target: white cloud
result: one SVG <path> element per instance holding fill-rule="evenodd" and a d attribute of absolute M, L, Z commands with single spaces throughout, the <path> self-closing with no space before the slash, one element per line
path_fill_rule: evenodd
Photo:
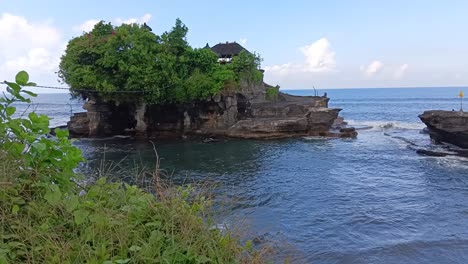
<path fill-rule="evenodd" d="M 268 66 L 264 67 L 265 72 L 267 77 L 271 77 L 274 79 L 281 77 L 282 78 L 286 76 L 290 76 L 293 74 L 297 74 L 301 73 L 303 69 L 300 65 L 291 63 L 284 63 L 286 64 Z"/>
<path fill-rule="evenodd" d="M 134 18 L 124 19 L 118 18 L 114 21 L 117 25 L 124 24 L 134 24 L 132 23 L 142 24 L 148 22 L 151 18 L 151 14 L 147 14 L 149 13 L 145 14 L 142 17 L 138 18 Z"/>
<path fill-rule="evenodd" d="M 278 75 L 282 76 L 287 75 L 303 73 L 315 73 L 330 72 L 335 70 L 336 66 L 335 56 L 335 52 L 330 49 L 330 42 L 326 38 L 322 38 L 309 45 L 300 48 L 300 50 L 304 56 L 304 62 L 297 64 L 291 62 L 279 65 L 274 65 L 265 67 L 265 71 L 270 75 Z"/>
<path fill-rule="evenodd" d="M 395 72 L 394 77 L 398 80 L 403 78 L 409 66 L 408 64 L 404 64 L 400 66 L 399 66 Z"/>
<path fill-rule="evenodd" d="M 379 73 L 383 70 L 384 66 L 384 65 L 381 61 L 375 60 L 374 60 L 366 67 L 361 66 L 361 71 L 362 71 L 367 75 L 365 76 L 371 77 Z"/>
<path fill-rule="evenodd" d="M 94 27 L 100 20 L 95 19 L 91 19 L 86 21 L 85 22 L 78 26 L 73 27 L 73 30 L 79 32 L 87 32 L 91 31 Z"/>
<path fill-rule="evenodd" d="M 305 57 L 304 71 L 309 72 L 325 72 L 334 70 L 336 66 L 335 57 L 335 52 L 331 51 L 329 42 L 325 37 L 311 44 L 301 48 L 301 50 Z"/>
<path fill-rule="evenodd" d="M 58 84 L 54 72 L 58 70 L 59 59 L 64 49 L 64 41 L 60 32 L 48 22 L 38 23 L 28 21 L 25 17 L 12 15 L 4 12 L 0 17 L 0 80 L 13 80 L 16 73 L 21 70 L 25 70 L 30 73 L 32 81 L 51 85 Z"/>
<path fill-rule="evenodd" d="M 330 42 L 326 38 L 322 38 L 308 45 L 304 46 L 298 49 L 303 55 L 303 61 L 300 63 L 289 62 L 284 64 L 272 65 L 265 67 L 265 80 L 270 83 L 284 85 L 289 88 L 294 87 L 300 87 L 309 86 L 315 83 L 319 82 L 319 83 L 329 78 L 331 74 L 336 72 L 336 66 L 335 53 L 331 48 Z"/>
<path fill-rule="evenodd" d="M 148 13 L 139 18 L 128 18 L 126 19 L 118 18 L 115 19 L 111 22 L 115 25 L 127 24 L 131 24 L 135 23 L 140 24 L 147 23 L 151 18 L 151 14 Z M 96 19 L 90 19 L 81 24 L 81 25 L 73 27 L 73 30 L 79 32 L 87 32 L 91 31 L 94 27 L 100 20 Z"/>
<path fill-rule="evenodd" d="M 248 38 L 242 38 L 240 39 L 240 43 L 243 47 L 244 46 L 246 45 L 248 40 L 246 39 Z"/>

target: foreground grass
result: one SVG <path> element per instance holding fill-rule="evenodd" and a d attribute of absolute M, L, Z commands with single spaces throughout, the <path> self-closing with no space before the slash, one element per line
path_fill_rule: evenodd
<path fill-rule="evenodd" d="M 251 263 L 260 262 L 250 248 L 241 246 L 237 240 L 230 233 L 211 228 L 212 224 L 204 217 L 209 209 L 209 201 L 193 195 L 187 188 L 172 188 L 164 190 L 164 196 L 155 196 L 135 186 L 119 183 L 109 183 L 103 178 L 83 189 L 64 194 L 59 191 L 50 192 L 43 196 L 34 196 L 33 186 L 16 181 L 15 173 L 22 173 L 16 168 L 12 168 L 6 157 L 0 160 L 0 181 L 2 185 L 0 191 L 0 263 Z"/>

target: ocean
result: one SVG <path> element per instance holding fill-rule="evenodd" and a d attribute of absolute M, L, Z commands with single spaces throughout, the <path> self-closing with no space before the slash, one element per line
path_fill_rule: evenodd
<path fill-rule="evenodd" d="M 454 156 L 434 157 L 417 155 L 416 148 L 436 149 L 441 147 L 432 144 L 427 134 L 420 132 L 426 126 L 417 118 L 423 111 L 432 109 L 459 110 L 458 88 L 391 88 L 385 89 L 341 89 L 319 90 L 320 95 L 326 92 L 330 98 L 330 107 L 342 108 L 341 116 L 352 125 L 371 128 L 360 130 L 357 139 L 333 139 L 309 137 L 294 139 L 261 141 L 253 140 L 226 140 L 208 143 L 190 140 L 154 142 L 164 168 L 176 184 L 195 182 L 212 182 L 219 224 L 233 228 L 239 227 L 259 245 L 271 245 L 277 260 L 288 258 L 293 263 L 468 263 L 468 159 Z M 82 140 L 74 141 L 89 160 L 77 169 L 89 177 L 95 177 L 98 172 L 130 182 L 142 167 L 153 168 L 155 160 L 152 143 L 148 140 L 116 139 Z M 52 116 L 52 126 L 64 125 L 72 112 L 82 111 L 82 102 L 71 100 L 67 94 L 42 94 L 34 100 L 32 110 Z M 299 95 L 314 95 L 314 90 L 292 90 L 284 92 Z M 20 110 L 26 110 L 25 105 L 19 105 Z"/>

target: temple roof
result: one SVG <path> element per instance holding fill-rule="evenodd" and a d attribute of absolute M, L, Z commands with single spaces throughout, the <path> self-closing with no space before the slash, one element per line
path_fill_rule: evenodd
<path fill-rule="evenodd" d="M 228 42 L 224 43 L 220 43 L 216 45 L 211 48 L 213 52 L 217 53 L 219 58 L 229 58 L 235 55 L 237 55 L 242 51 L 246 51 L 250 53 L 250 52 L 239 44 L 235 42 Z"/>

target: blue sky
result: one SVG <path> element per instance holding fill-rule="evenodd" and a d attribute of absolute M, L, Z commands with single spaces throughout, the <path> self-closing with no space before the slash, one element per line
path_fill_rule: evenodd
<path fill-rule="evenodd" d="M 315 87 L 326 88 L 452 86 L 468 86 L 468 1 L 395 0 L 391 1 L 239 1 L 44 1 L 0 0 L 0 79 L 11 79 L 15 71 L 25 69 L 31 73 L 33 80 L 44 85 L 58 85 L 55 74 L 60 56 L 68 40 L 80 34 L 95 21 L 104 20 L 119 23 L 133 21 L 140 23 L 145 21 L 157 34 L 169 29 L 179 17 L 189 28 L 188 40 L 194 47 L 203 47 L 207 42 L 212 45 L 219 42 L 232 41 L 242 42 L 247 49 L 260 53 L 264 59 L 262 66 L 266 69 L 265 82 L 287 89 L 298 89 Z"/>

